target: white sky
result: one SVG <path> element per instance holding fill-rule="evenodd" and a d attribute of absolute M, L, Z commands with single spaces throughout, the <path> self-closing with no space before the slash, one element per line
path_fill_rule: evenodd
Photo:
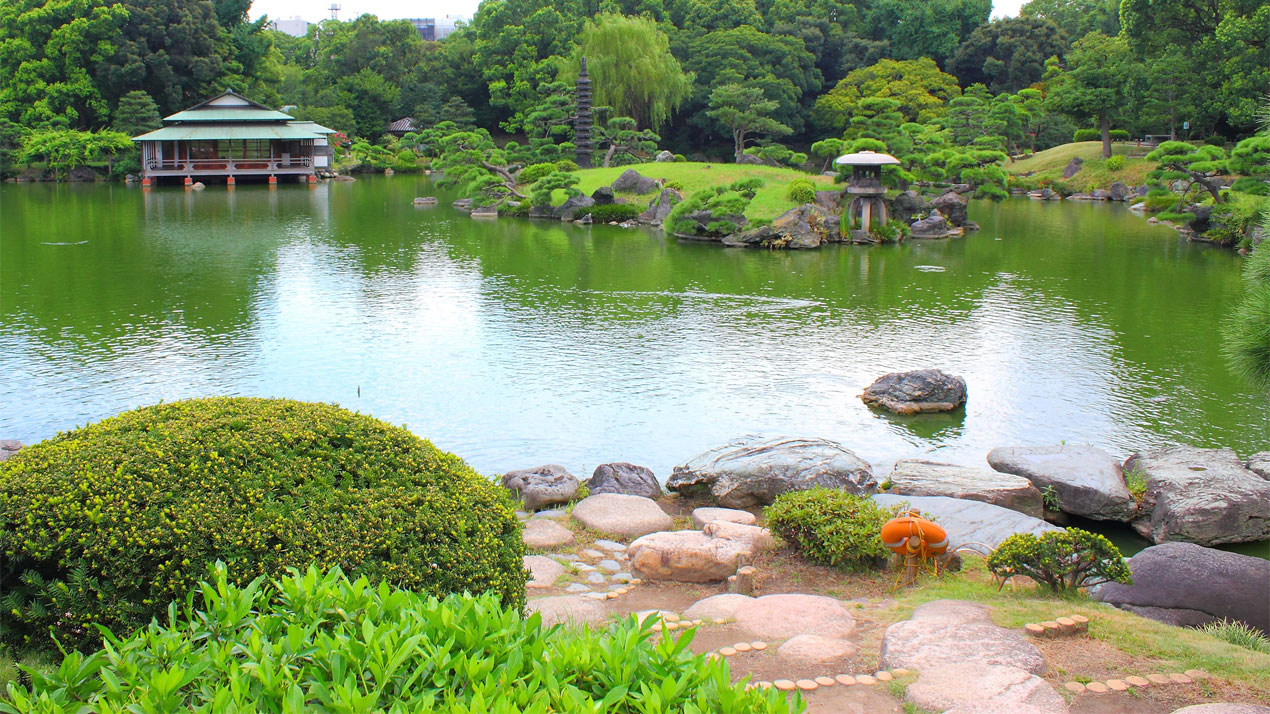
<path fill-rule="evenodd" d="M 342 8 L 339 15 L 341 19 L 351 19 L 366 13 L 372 13 L 383 19 L 456 16 L 470 19 L 479 4 L 479 0 L 435 0 L 425 3 L 402 0 L 335 0 Z M 331 0 L 255 0 L 250 13 L 253 19 L 267 13 L 271 19 L 288 19 L 298 16 L 313 23 L 329 17 Z M 993 17 L 1016 15 L 1020 6 L 1027 0 L 993 0 Z"/>

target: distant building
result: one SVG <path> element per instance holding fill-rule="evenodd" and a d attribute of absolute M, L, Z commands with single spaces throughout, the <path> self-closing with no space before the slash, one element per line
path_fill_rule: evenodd
<path fill-rule="evenodd" d="M 294 176 L 303 181 L 315 181 L 316 169 L 330 167 L 333 152 L 328 139 L 335 131 L 309 121 L 294 120 L 290 115 L 268 108 L 232 91 L 228 92 L 165 118 L 163 127 L 132 139 L 141 148 L 143 186 L 149 186 L 161 178 L 183 179 L 187 186 L 197 177 L 226 177 L 229 185 L 242 176 L 266 177 L 274 184 L 279 176 Z"/>
<path fill-rule="evenodd" d="M 415 18 L 407 19 L 417 30 L 421 38 L 427 41 L 435 41 L 442 40 L 454 31 L 456 24 L 461 18 L 449 16 L 448 15 L 440 19 L 432 18 Z"/>
<path fill-rule="evenodd" d="M 302 19 L 297 16 L 291 19 L 273 20 L 270 24 L 270 28 L 276 31 L 295 37 L 305 37 L 311 24 L 307 21 Z"/>

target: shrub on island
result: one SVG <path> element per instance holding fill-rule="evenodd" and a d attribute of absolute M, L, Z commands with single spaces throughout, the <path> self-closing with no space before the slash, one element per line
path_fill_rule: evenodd
<path fill-rule="evenodd" d="M 212 398 L 169 403 L 133 410 L 33 445 L 0 464 L 0 580 L 6 584 L 0 607 L 0 641 L 19 647 L 49 647 L 51 634 L 65 647 L 99 641 L 98 624 L 122 634 L 147 623 L 197 584 L 210 561 L 225 561 L 231 582 L 246 583 L 259 576 L 279 576 L 289 567 L 342 567 L 350 573 L 439 597 L 455 592 L 492 593 L 508 606 L 520 607 L 524 597 L 523 542 L 509 495 L 461 461 L 401 428 L 330 405 L 274 399 Z"/>
<path fill-rule="evenodd" d="M 1103 536 L 1079 529 L 1070 528 L 1062 531 L 1051 531 L 1038 536 L 1031 533 L 1017 533 L 1004 540 L 989 557 L 987 563 L 989 571 L 1004 581 L 1013 576 L 1022 575 L 1049 586 L 1055 592 L 1092 586 L 1111 581 L 1132 584 L 1132 575 L 1118 548 Z"/>
<path fill-rule="evenodd" d="M 788 492 L 779 496 L 764 511 L 768 528 L 797 549 L 803 556 L 816 563 L 849 569 L 866 569 L 884 560 L 889 554 L 880 537 L 881 528 L 894 514 L 876 504 L 872 499 L 829 488 L 815 488 L 807 490 Z"/>
<path fill-rule="evenodd" d="M 603 205 L 594 205 L 577 214 L 579 216 L 589 214 L 593 222 L 598 223 L 616 222 L 620 223 L 633 220 L 642 212 L 637 205 L 614 203 Z"/>
<path fill-rule="evenodd" d="M 10 711 L 61 714 L 83 711 L 140 711 L 293 712 L 312 711 L 531 714 L 555 712 L 744 712 L 756 714 L 788 714 L 793 707 L 785 694 L 774 689 L 747 689 L 745 680 L 732 684 L 727 663 L 691 653 L 691 633 L 652 640 L 654 617 L 641 623 L 633 616 L 603 631 L 542 627 L 539 615 L 523 619 L 519 607 L 504 605 L 495 595 L 451 595 L 441 600 L 362 579 L 350 580 L 340 570 L 295 572 L 270 582 L 262 576 L 243 587 L 233 585 L 219 562 L 208 579 L 165 618 L 127 637 L 108 636 L 109 648 L 87 656 L 71 652 L 57 671 L 32 673 L 30 688 L 11 687 Z"/>

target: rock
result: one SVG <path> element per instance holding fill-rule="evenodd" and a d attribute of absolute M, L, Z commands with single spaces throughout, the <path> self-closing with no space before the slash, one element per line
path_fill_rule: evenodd
<path fill-rule="evenodd" d="M 743 604 L 735 610 L 734 615 L 737 625 L 764 639 L 785 639 L 807 634 L 833 638 L 846 638 L 853 634 L 856 624 L 853 616 L 837 599 L 823 596 L 799 594 L 777 594 L 763 596 Z"/>
<path fill-rule="evenodd" d="M 552 520 L 543 518 L 532 518 L 524 523 L 522 537 L 526 547 L 539 550 L 551 549 L 571 545 L 575 542 L 575 537 L 569 529 Z"/>
<path fill-rule="evenodd" d="M 196 190 L 204 190 L 206 187 L 203 182 L 194 182 L 190 187 L 191 189 Z M 72 180 L 94 180 L 96 179 L 76 179 L 72 178 Z"/>
<path fill-rule="evenodd" d="M 952 226 L 962 227 L 967 219 L 967 213 L 968 199 L 956 192 L 949 191 L 931 201 L 930 205 L 933 210 L 938 210 Z"/>
<path fill-rule="evenodd" d="M 736 158 L 736 164 L 755 165 L 762 165 L 763 163 L 762 159 L 751 154 L 742 154 Z"/>
<path fill-rule="evenodd" d="M 497 206 L 493 205 L 473 207 L 469 215 L 472 218 L 483 218 L 487 219 L 494 218 L 494 219 L 498 218 L 498 213 Z"/>
<path fill-rule="evenodd" d="M 544 628 L 559 624 L 582 625 L 600 625 L 608 619 L 608 611 L 601 601 L 589 598 L 584 594 L 547 597 L 529 600 L 525 605 L 527 614 L 540 613 Z"/>
<path fill-rule="evenodd" d="M 731 593 L 726 593 L 705 598 L 696 602 L 682 613 L 683 619 L 708 621 L 715 620 L 733 620 L 738 609 L 756 599 L 746 595 Z"/>
<path fill-rule="evenodd" d="M 598 465 L 586 485 L 590 494 L 616 493 L 649 498 L 658 498 L 663 494 L 660 485 L 651 469 L 623 462 Z"/>
<path fill-rule="evenodd" d="M 832 220 L 822 207 L 812 204 L 803 204 L 780 215 L 769 224 L 723 237 L 723 244 L 730 246 L 799 249 L 817 248 L 824 242 L 829 241 L 831 233 L 836 234 L 837 222 Z"/>
<path fill-rule="evenodd" d="M 1073 157 L 1069 162 L 1064 169 L 1063 174 L 1063 179 L 1069 179 L 1081 170 L 1083 160 L 1078 157 Z"/>
<path fill-rule="evenodd" d="M 412 202 L 413 205 L 418 206 L 434 206 L 438 205 L 439 200 L 435 197 L 416 197 Z"/>
<path fill-rule="evenodd" d="M 1108 192 L 1110 200 L 1117 201 L 1127 201 L 1131 194 L 1131 190 L 1122 182 L 1116 181 L 1111 184 Z"/>
<path fill-rule="evenodd" d="M 774 540 L 769 530 L 755 525 L 748 525 L 724 521 L 715 521 L 705 525 L 702 530 L 704 534 L 711 537 L 737 541 L 743 543 L 755 553 L 771 548 L 774 544 Z"/>
<path fill-rule="evenodd" d="M 626 169 L 612 184 L 612 191 L 619 192 L 646 194 L 655 191 L 658 186 L 653 179 L 641 175 L 634 169 Z"/>
<path fill-rule="evenodd" d="M 910 227 L 912 238 L 940 238 L 948 236 L 953 228 L 938 210 L 932 210 L 929 217 L 913 222 Z"/>
<path fill-rule="evenodd" d="M 894 218 L 909 223 L 913 222 L 915 216 L 924 213 L 928 213 L 931 209 L 930 203 L 914 190 L 908 190 L 900 193 L 891 201 L 891 213 Z"/>
<path fill-rule="evenodd" d="M 898 414 L 910 414 L 939 411 L 952 411 L 966 402 L 966 384 L 964 379 L 935 369 L 924 369 L 906 372 L 885 374 L 867 387 L 861 396 L 866 404 L 877 406 Z"/>
<path fill-rule="evenodd" d="M 663 188 L 660 194 L 649 205 L 648 209 L 637 217 L 640 222 L 656 225 L 661 225 L 669 215 L 674 206 L 683 200 L 682 194 L 671 188 Z"/>
<path fill-rule="evenodd" d="M 1270 714 L 1270 707 L 1245 703 L 1207 703 L 1209 704 L 1193 705 L 1174 710 L 1171 714 Z"/>
<path fill-rule="evenodd" d="M 950 550 L 968 543 L 982 544 L 990 549 L 995 549 L 1003 540 L 1016 533 L 1032 533 L 1038 535 L 1048 531 L 1063 529 L 1039 519 L 1008 509 L 977 501 L 942 497 L 903 496 L 887 494 L 878 494 L 871 497 L 880 505 L 887 507 L 898 507 L 904 504 L 923 513 L 935 517 L 937 523 L 947 531 L 950 541 Z"/>
<path fill-rule="evenodd" d="M 818 487 L 838 488 L 857 494 L 872 493 L 877 486 L 870 465 L 838 443 L 821 439 L 782 438 L 733 442 L 706 452 L 675 468 L 667 484 L 667 490 L 683 492 L 708 490 L 722 507 L 736 508 L 770 504 L 781 493 Z"/>
<path fill-rule="evenodd" d="M 93 169 L 83 166 L 72 168 L 68 173 L 68 180 L 74 182 L 92 182 L 98 180 L 99 176 Z"/>
<path fill-rule="evenodd" d="M 707 524 L 714 521 L 724 521 L 746 525 L 753 525 L 757 522 L 755 515 L 747 511 L 725 508 L 702 507 L 692 510 L 692 517 L 694 524 L 698 527 L 703 527 Z"/>
<path fill-rule="evenodd" d="M 581 209 L 588 208 L 594 205 L 594 201 L 591 197 L 584 195 L 577 195 L 569 198 L 560 206 L 554 209 L 553 215 L 563 221 L 569 221 L 573 220 L 576 213 Z"/>
<path fill-rule="evenodd" d="M 809 634 L 802 634 L 793 637 L 778 647 L 777 654 L 781 657 L 806 663 L 825 664 L 836 662 L 850 658 L 858 652 L 857 646 L 846 640 Z"/>
<path fill-rule="evenodd" d="M 0 441 L 0 463 L 6 460 L 23 447 L 23 445 L 19 440 L 6 439 Z"/>
<path fill-rule="evenodd" d="M 881 646 L 881 669 L 905 668 L 914 669 L 924 673 L 955 665 L 992 665 L 1009 667 L 1038 675 L 1044 673 L 1045 663 L 1040 651 L 1017 632 L 996 626 L 990 619 L 987 607 L 972 602 L 951 600 L 936 600 L 921 605 L 914 609 L 910 619 L 896 623 L 886 629 Z"/>
<path fill-rule="evenodd" d="M 531 205 L 528 212 L 528 218 L 555 219 L 554 208 L 550 206 L 541 206 Z"/>
<path fill-rule="evenodd" d="M 1263 478 L 1270 480 L 1270 451 L 1257 453 L 1250 457 L 1247 466 L 1252 471 Z M 1 441 L 0 448 L 4 448 Z"/>
<path fill-rule="evenodd" d="M 1147 479 L 1147 490 L 1142 503 L 1142 519 L 1134 522 L 1134 526 L 1155 542 L 1184 541 L 1207 545 L 1270 540 L 1270 482 L 1247 468 L 1234 452 L 1228 449 L 1202 449 L 1186 446 L 1176 446 L 1135 453 L 1124 465 L 1126 472 L 1141 471 Z"/>
<path fill-rule="evenodd" d="M 597 563 L 597 567 L 601 570 L 611 573 L 616 573 L 622 571 L 622 566 L 618 561 L 611 559 L 603 559 Z"/>
<path fill-rule="evenodd" d="M 915 459 L 897 461 L 888 479 L 890 483 L 887 493 L 901 495 L 928 496 L 944 496 L 988 503 L 1006 508 L 1041 519 L 1044 514 L 1042 495 L 1027 478 L 994 471 Z"/>
<path fill-rule="evenodd" d="M 1065 445 L 1052 446 L 995 448 L 987 456 L 988 464 L 995 470 L 1027 478 L 1040 491 L 1052 486 L 1060 502 L 1060 511 L 1098 520 L 1130 521 L 1137 514 L 1137 505 L 1126 486 L 1120 462 L 1103 450 L 1087 445 Z"/>
<path fill-rule="evenodd" d="M 815 204 L 823 210 L 828 215 L 840 214 L 841 206 L 842 193 L 837 190 L 819 190 L 815 192 Z"/>
<path fill-rule="evenodd" d="M 614 190 L 611 186 L 600 186 L 590 195 L 593 201 L 593 205 L 610 205 L 615 203 Z"/>
<path fill-rule="evenodd" d="M 905 699 L 927 710 L 942 712 L 957 707 L 982 707 L 985 711 L 1017 713 L 1023 706 L 1035 711 L 1060 713 L 1068 711 L 1066 702 L 1048 682 L 1035 675 L 1012 666 L 948 663 L 932 669 L 921 671 L 919 678 L 906 689 Z"/>
<path fill-rule="evenodd" d="M 737 572 L 738 558 L 752 556 L 752 550 L 742 542 L 710 537 L 699 531 L 652 532 L 635 540 L 628 549 L 633 573 L 642 578 L 653 580 L 670 580 L 682 582 L 706 582 L 723 580 Z"/>
<path fill-rule="evenodd" d="M 657 153 L 654 159 L 655 162 L 675 162 L 675 157 L 673 153 L 667 150 L 662 150 Z"/>
<path fill-rule="evenodd" d="M 574 223 L 580 225 L 591 225 L 593 221 L 591 214 L 587 213 L 580 218 L 574 220 Z"/>
<path fill-rule="evenodd" d="M 617 553 L 625 552 L 627 550 L 627 546 L 621 543 L 610 540 L 601 539 L 595 541 L 594 545 L 608 552 Z"/>
<path fill-rule="evenodd" d="M 604 493 L 589 496 L 576 504 L 572 512 L 573 518 L 586 527 L 603 534 L 626 538 L 637 538 L 646 534 L 667 530 L 673 526 L 673 520 L 653 500 L 643 497 L 612 493 Z"/>
<path fill-rule="evenodd" d="M 1225 619 L 1237 620 L 1270 634 L 1270 600 L 1265 592 L 1270 580 L 1270 560 L 1209 548 L 1193 544 L 1175 542 L 1148 547 L 1128 560 L 1134 584 L 1108 583 L 1097 587 L 1091 594 L 1096 599 L 1172 625 L 1192 626 Z"/>
<path fill-rule="evenodd" d="M 545 556 L 532 555 L 523 557 L 524 567 L 531 572 L 531 578 L 526 587 L 538 589 L 553 587 L 557 578 L 564 574 L 566 568 L 557 561 Z"/>
<path fill-rule="evenodd" d="M 1110 200 L 1111 196 L 1109 191 L 1102 189 L 1093 189 L 1089 195 L 1092 200 L 1101 200 L 1103 201 Z"/>
<path fill-rule="evenodd" d="M 502 477 L 502 485 L 515 493 L 531 511 L 548 505 L 566 503 L 573 498 L 579 485 L 579 480 L 562 466 L 551 464 L 535 467 L 537 468 L 509 471 Z"/>

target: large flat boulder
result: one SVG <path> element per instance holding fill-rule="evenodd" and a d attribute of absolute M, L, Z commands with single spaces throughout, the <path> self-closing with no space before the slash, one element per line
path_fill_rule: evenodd
<path fill-rule="evenodd" d="M 752 596 L 734 593 L 724 593 L 699 600 L 682 613 L 683 618 L 689 620 L 733 620 L 738 609 L 755 600 Z"/>
<path fill-rule="evenodd" d="M 543 626 L 548 627 L 558 624 L 579 625 L 600 625 L 607 621 L 609 616 L 608 610 L 602 602 L 580 595 L 563 595 L 528 600 L 525 607 L 527 614 L 539 613 L 541 617 Z"/>
<path fill-rule="evenodd" d="M 605 493 L 590 496 L 575 504 L 571 516 L 584 526 L 602 534 L 624 538 L 635 538 L 671 528 L 673 524 L 672 518 L 661 509 L 656 502 L 648 498 L 621 494 Z"/>
<path fill-rule="evenodd" d="M 1044 514 L 1043 498 L 1040 492 L 1025 478 L 990 470 L 915 459 L 907 459 L 896 462 L 888 479 L 889 485 L 887 493 L 901 495 L 926 496 L 943 496 L 983 502 L 1003 507 L 1037 518 L 1042 518 Z"/>
<path fill-rule="evenodd" d="M 1134 522 L 1135 527 L 1154 542 L 1183 541 L 1206 545 L 1270 540 L 1270 482 L 1247 468 L 1234 451 L 1227 449 L 1202 449 L 1186 446 L 1176 446 L 1139 452 L 1125 463 L 1126 472 L 1140 471 L 1147 479 L 1147 489 L 1142 505 L 1143 518 Z"/>
<path fill-rule="evenodd" d="M 869 464 L 838 443 L 822 439 L 780 437 L 771 439 L 739 441 L 708 451 L 675 468 L 666 489 L 687 494 L 709 492 L 722 507 L 737 508 L 770 504 L 782 493 L 819 487 L 839 488 L 857 494 L 873 493 L 877 485 Z"/>
<path fill-rule="evenodd" d="M 771 548 L 774 544 L 773 536 L 768 529 L 756 526 L 724 521 L 714 521 L 705 525 L 702 529 L 703 534 L 715 538 L 721 538 L 741 542 L 756 553 Z"/>
<path fill-rule="evenodd" d="M 1106 452 L 1093 446 L 1072 445 L 996 448 L 989 452 L 987 459 L 990 466 L 998 471 L 1026 478 L 1040 490 L 1051 486 L 1058 497 L 1063 512 L 1098 520 L 1130 521 L 1137 515 L 1137 504 L 1127 489 L 1120 461 Z"/>
<path fill-rule="evenodd" d="M 538 467 L 507 472 L 502 479 L 502 484 L 520 498 L 526 507 L 531 510 L 536 510 L 548 505 L 568 503 L 577 492 L 580 481 L 562 466 L 554 464 L 547 464 Z"/>
<path fill-rule="evenodd" d="M 857 646 L 848 640 L 811 634 L 801 634 L 791 638 L 779 646 L 776 654 L 782 658 L 806 664 L 823 664 L 840 663 L 855 655 L 858 651 Z"/>
<path fill-rule="evenodd" d="M 662 494 L 660 484 L 652 471 L 645 467 L 623 462 L 598 465 L 586 485 L 590 494 L 614 493 L 652 498 L 659 498 Z"/>
<path fill-rule="evenodd" d="M 930 412 L 952 411 L 965 403 L 967 388 L 963 378 L 933 368 L 906 372 L 886 374 L 876 380 L 865 389 L 861 396 L 864 403 L 903 415 Z"/>
<path fill-rule="evenodd" d="M 881 665 L 882 669 L 909 668 L 924 673 L 955 665 L 985 665 L 1009 667 L 1038 675 L 1044 673 L 1045 663 L 1040 651 L 1017 632 L 1000 627 L 991 622 L 988 607 L 967 601 L 939 600 L 923 604 L 914 609 L 910 619 L 895 623 L 886 629 L 881 647 Z"/>
<path fill-rule="evenodd" d="M 1189 543 L 1174 542 L 1148 547 L 1128 560 L 1134 584 L 1108 583 L 1097 587 L 1091 594 L 1096 599 L 1156 620 L 1179 626 L 1193 626 L 1226 619 L 1240 621 L 1270 634 L 1270 597 L 1266 594 L 1270 583 L 1270 560 L 1205 547 Z"/>
<path fill-rule="evenodd" d="M 950 548 L 954 549 L 968 543 L 980 544 L 989 549 L 994 549 L 1007 538 L 1017 533 L 1032 533 L 1038 535 L 1048 531 L 1062 529 L 1040 519 L 995 505 L 965 499 L 931 496 L 903 496 L 888 494 L 877 494 L 871 497 L 880 505 L 887 507 L 899 507 L 905 505 L 934 517 L 937 523 L 946 530 L 950 541 Z"/>
<path fill-rule="evenodd" d="M 667 531 L 644 535 L 633 542 L 628 549 L 632 571 L 640 578 L 651 580 L 666 580 L 682 582 L 709 582 L 723 580 L 736 573 L 741 558 L 753 556 L 753 548 L 741 541 L 711 537 L 699 531 Z"/>
<path fill-rule="evenodd" d="M 757 522 L 755 515 L 750 512 L 736 509 L 709 507 L 702 507 L 692 510 L 692 517 L 694 524 L 698 527 L 702 527 L 714 521 L 724 521 L 746 525 L 753 525 Z"/>
<path fill-rule="evenodd" d="M 959 707 L 980 706 L 986 711 L 1015 713 L 1028 706 L 1032 711 L 1061 713 L 1067 711 L 1066 702 L 1049 683 L 1034 674 L 1012 666 L 949 663 L 933 669 L 920 672 L 920 677 L 905 691 L 905 699 L 927 710 L 941 712 Z"/>
<path fill-rule="evenodd" d="M 825 596 L 801 594 L 774 594 L 760 597 L 743 604 L 735 610 L 734 615 L 737 625 L 765 639 L 785 639 L 803 635 L 813 635 L 829 638 L 846 638 L 854 633 L 856 625 L 854 617 L 838 600 Z"/>

